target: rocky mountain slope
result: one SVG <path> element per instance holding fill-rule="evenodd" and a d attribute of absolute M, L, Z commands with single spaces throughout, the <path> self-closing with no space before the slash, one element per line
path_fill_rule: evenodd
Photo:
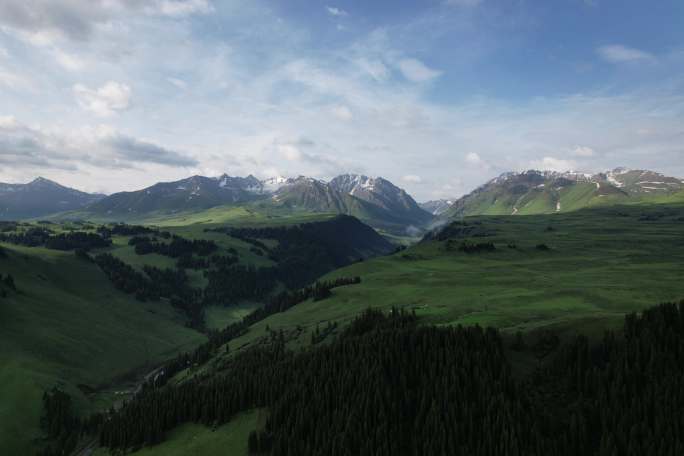
<path fill-rule="evenodd" d="M 604 173 L 592 174 L 569 172 L 560 173 L 549 171 L 531 170 L 519 173 L 514 172 L 504 173 L 456 201 L 442 215 L 443 219 L 471 215 L 515 215 L 563 212 L 593 206 L 653 200 L 673 195 L 684 190 L 684 183 L 679 179 L 662 175 L 652 171 L 618 168 Z"/>
<path fill-rule="evenodd" d="M 439 216 L 440 215 L 451 207 L 454 203 L 456 199 L 441 199 L 437 200 L 432 200 L 421 203 L 418 204 L 422 209 L 430 213 L 435 216 Z"/>
<path fill-rule="evenodd" d="M 0 183 L 0 220 L 12 220 L 41 217 L 58 212 L 80 209 L 103 198 L 105 195 L 91 194 L 63 186 L 55 182 L 40 177 L 27 184 L 10 184 Z"/>

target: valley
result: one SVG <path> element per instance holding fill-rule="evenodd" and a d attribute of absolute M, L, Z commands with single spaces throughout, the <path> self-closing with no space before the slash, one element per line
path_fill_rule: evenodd
<path fill-rule="evenodd" d="M 0 0 L 0 456 L 684 456 L 684 1 L 496 0 L 369 1 L 241 0 Z"/>
<path fill-rule="evenodd" d="M 680 242 L 684 226 L 684 204 L 678 187 L 647 196 L 637 191 L 614 200 L 578 198 L 573 206 L 567 196 L 595 193 L 602 186 L 578 179 L 560 201 L 562 211 L 544 196 L 520 195 L 520 184 L 510 187 L 511 179 L 530 179 L 540 188 L 538 173 L 507 176 L 498 192 L 479 190 L 481 209 L 471 209 L 472 194 L 450 204 L 430 204 L 430 212 L 413 208 L 415 201 L 394 186 L 389 200 L 373 194 L 371 181 L 348 177 L 337 179 L 335 192 L 314 180 L 300 179 L 281 192 L 239 203 L 173 210 L 156 205 L 122 222 L 96 216 L 92 208 L 45 217 L 42 221 L 2 222 L 0 274 L 11 274 L 17 291 L 3 287 L 0 336 L 5 347 L 0 394 L 5 404 L 0 419 L 3 448 L 15 453 L 31 453 L 47 445 L 72 445 L 54 437 L 46 440 L 41 424 L 43 392 L 58 388 L 70 397 L 72 413 L 84 418 L 135 398 L 138 386 L 163 377 L 171 389 L 209 378 L 221 378 L 226 365 L 272 346 L 312 353 L 339 340 L 358 317 L 371 309 L 389 314 L 400 312 L 413 316 L 421 327 L 455 328 L 476 326 L 496 328 L 506 345 L 518 337 L 539 342 L 552 333 L 564 344 L 580 333 L 596 344 L 607 329 L 620 332 L 625 315 L 684 298 L 684 245 Z M 255 421 L 252 409 L 269 408 L 257 401 L 237 418 L 208 427 L 188 423 L 158 438 L 160 445 L 142 449 L 140 454 L 208 451 L 226 444 L 238 454 L 246 454 L 249 434 L 269 424 L 268 411 Z M 556 357 L 529 349 L 506 354 L 518 376 L 527 374 Z M 361 220 L 375 220 L 375 230 L 346 214 L 349 206 L 335 206 L 342 191 L 360 207 L 371 208 Z M 415 218 L 394 218 L 388 226 L 371 217 L 403 205 Z M 171 367 L 178 356 L 198 348 L 189 367 Z M 423 225 L 423 237 L 400 235 L 416 219 Z M 318 190 L 302 192 L 293 200 L 286 198 L 303 184 Z M 516 215 L 508 214 L 503 202 L 515 199 Z M 448 215 L 464 206 L 480 214 Z M 290 292 L 317 283 L 300 297 Z M 84 440 L 72 448 L 92 447 L 92 440 Z M 546 175 L 557 183 L 560 176 Z"/>

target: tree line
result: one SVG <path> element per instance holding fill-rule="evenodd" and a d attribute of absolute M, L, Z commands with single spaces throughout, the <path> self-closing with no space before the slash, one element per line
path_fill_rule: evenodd
<path fill-rule="evenodd" d="M 296 291 L 284 291 L 269 301 L 263 308 L 259 308 L 243 318 L 240 322 L 234 323 L 221 330 L 209 333 L 209 340 L 192 351 L 178 356 L 160 368 L 159 373 L 144 383 L 141 388 L 142 394 L 151 394 L 156 391 L 160 391 L 173 376 L 190 367 L 197 367 L 205 363 L 218 353 L 219 349 L 235 338 L 245 334 L 250 326 L 276 313 L 282 312 L 321 293 L 322 289 L 331 289 L 342 286 L 361 283 L 359 276 L 350 278 L 340 278 L 315 284 Z M 80 437 L 100 433 L 104 424 L 115 412 L 111 410 L 82 419 L 77 418 L 73 409 L 71 399 L 67 394 L 56 388 L 43 394 L 43 416 L 41 420 L 41 426 L 45 432 L 47 443 L 39 456 L 54 456 L 68 454 L 73 450 Z"/>
<path fill-rule="evenodd" d="M 66 233 L 55 234 L 51 231 L 42 227 L 33 227 L 23 232 L 5 233 L 0 234 L 0 242 L 5 242 L 32 247 L 37 247 L 42 246 L 49 249 L 66 251 L 69 250 L 86 250 L 109 247 L 112 243 L 111 240 L 95 233 L 79 231 L 75 231 Z"/>
<path fill-rule="evenodd" d="M 17 292 L 17 289 L 14 278 L 9 272 L 7 275 L 3 277 L 3 274 L 0 274 L 0 297 L 3 298 L 7 297 L 9 291 Z"/>
<path fill-rule="evenodd" d="M 306 223 L 300 225 L 263 227 L 258 228 L 248 227 L 237 228 L 233 227 L 210 228 L 205 231 L 221 232 L 251 244 L 263 252 L 276 264 L 275 277 L 288 288 L 293 289 L 302 287 L 328 272 L 350 264 L 362 258 L 352 258 L 348 246 L 353 245 L 360 249 L 371 247 L 377 234 L 367 232 L 367 228 L 351 216 L 338 216 L 332 220 Z M 263 243 L 260 239 L 272 239 L 278 241 L 274 247 L 270 247 Z"/>
<path fill-rule="evenodd" d="M 395 310 L 388 315 L 368 310 L 343 331 L 334 342 L 300 352 L 290 352 L 277 337 L 272 344 L 238 353 L 211 375 L 198 376 L 178 385 L 147 389 L 120 410 L 104 418 L 99 435 L 101 444 L 112 449 L 129 450 L 161 442 L 166 432 L 185 421 L 214 425 L 228 422 L 236 413 L 255 408 L 268 408 L 270 413 L 264 427 L 249 436 L 250 454 L 303 455 L 461 454 L 468 455 L 677 455 L 684 453 L 684 303 L 662 305 L 625 319 L 623 334 L 607 331 L 602 341 L 592 345 L 583 335 L 560 347 L 552 362 L 521 381 L 514 378 L 501 335 L 494 329 L 475 326 L 443 328 L 416 325 L 416 316 Z"/>
<path fill-rule="evenodd" d="M 176 235 L 172 235 L 170 243 L 160 242 L 145 236 L 138 236 L 132 237 L 129 241 L 129 245 L 135 246 L 135 252 L 139 255 L 143 255 L 155 253 L 173 258 L 178 258 L 184 256 L 190 256 L 194 254 L 201 256 L 207 256 L 218 250 L 218 246 L 214 241 L 201 239 L 189 240 Z"/>
<path fill-rule="evenodd" d="M 203 295 L 202 290 L 190 286 L 188 277 L 184 269 L 162 269 L 148 265 L 144 265 L 142 273 L 113 255 L 108 253 L 103 253 L 97 255 L 92 259 L 105 274 L 116 288 L 128 294 L 133 294 L 138 301 L 156 301 L 162 298 L 168 298 L 171 304 L 185 314 L 188 318 L 188 326 L 201 330 L 204 328 Z"/>

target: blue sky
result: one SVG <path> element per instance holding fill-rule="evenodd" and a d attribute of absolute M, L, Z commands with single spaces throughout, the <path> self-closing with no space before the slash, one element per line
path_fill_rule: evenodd
<path fill-rule="evenodd" d="M 4 0 L 0 4 L 0 181 L 23 182 L 40 175 L 86 190 L 110 192 L 133 189 L 194 174 L 311 175 L 325 180 L 345 171 L 385 176 L 423 200 L 458 196 L 504 171 L 534 168 L 595 172 L 619 166 L 653 169 L 684 178 L 684 3 L 680 1 L 530 0 L 317 1 L 313 0 Z"/>

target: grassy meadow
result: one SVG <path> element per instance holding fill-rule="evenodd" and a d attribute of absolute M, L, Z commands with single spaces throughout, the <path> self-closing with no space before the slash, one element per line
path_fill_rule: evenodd
<path fill-rule="evenodd" d="M 231 347 L 242 347 L 265 336 L 267 327 L 271 330 L 283 330 L 293 335 L 291 343 L 304 346 L 309 343 L 310 331 L 333 321 L 344 324 L 369 307 L 388 310 L 394 307 L 415 311 L 423 323 L 442 325 L 475 324 L 496 326 L 506 333 L 534 331 L 542 329 L 599 334 L 606 328 L 619 326 L 625 314 L 662 302 L 684 299 L 684 206 L 650 206 L 590 209 L 569 213 L 527 216 L 483 216 L 466 218 L 464 222 L 490 235 L 483 237 L 464 237 L 455 239 L 450 250 L 446 241 L 425 241 L 396 254 L 355 264 L 328 274 L 326 278 L 361 276 L 362 284 L 334 289 L 331 299 L 305 302 L 283 313 L 274 315 L 255 325 L 249 333 L 231 343 Z M 496 251 L 470 254 L 459 251 L 457 247 L 463 240 L 494 243 Z M 546 244 L 551 250 L 539 250 L 539 244 Z"/>
<path fill-rule="evenodd" d="M 31 454 L 41 438 L 39 426 L 43 391 L 58 386 L 73 396 L 77 410 L 83 412 L 109 405 L 121 399 L 136 376 L 144 373 L 179 352 L 189 350 L 203 341 L 205 336 L 184 327 L 184 318 L 164 302 L 142 303 L 116 290 L 94 264 L 76 258 L 73 252 L 59 252 L 45 249 L 2 245 L 8 257 L 0 259 L 0 273 L 13 275 L 19 291 L 0 300 L 0 423 L 0 440 L 3 454 Z"/>

